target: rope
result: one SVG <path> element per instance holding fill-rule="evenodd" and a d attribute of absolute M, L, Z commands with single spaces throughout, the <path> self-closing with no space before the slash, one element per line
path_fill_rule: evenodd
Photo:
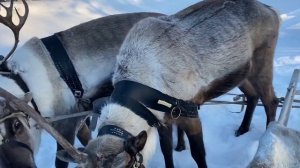
<path fill-rule="evenodd" d="M 236 101 L 246 96 L 242 94 L 228 93 L 224 94 L 226 95 L 230 95 L 237 96 L 233 98 L 234 100 L 235 101 L 230 101 L 214 100 L 208 101 L 203 104 L 204 105 L 220 105 L 224 104 L 243 105 L 247 105 L 247 101 Z M 85 111 L 81 112 L 72 114 L 62 115 L 46 118 L 49 123 L 54 122 L 66 119 L 80 117 L 93 115 L 93 111 Z M 283 105 L 284 99 L 285 98 L 282 97 L 278 98 L 279 103 L 278 107 L 282 107 Z M 293 105 L 292 108 L 300 108 L 300 105 Z M 294 99 L 293 102 L 298 103 L 300 103 L 300 100 Z M 262 103 L 258 103 L 257 106 L 263 106 L 263 104 Z"/>
<path fill-rule="evenodd" d="M 91 115 L 93 112 L 94 111 L 85 111 L 81 112 L 72 114 L 61 115 L 53 117 L 46 117 L 46 120 L 51 123 L 52 122 L 54 122 L 66 119 L 80 117 Z"/>
<path fill-rule="evenodd" d="M 216 100 L 212 100 L 211 101 L 207 101 L 207 102 L 203 104 L 205 105 L 212 105 L 227 104 L 243 105 L 247 105 L 247 102 L 245 101 L 226 101 Z M 278 105 L 278 107 L 282 107 L 283 101 L 284 103 L 284 98 L 283 97 L 279 98 L 278 99 L 279 103 L 282 103 Z M 298 103 L 300 103 L 300 100 L 294 99 L 293 102 Z M 291 107 L 293 108 L 300 108 L 300 106 L 295 105 L 293 106 Z M 263 104 L 262 103 L 258 103 L 257 106 L 263 106 Z"/>
<path fill-rule="evenodd" d="M 0 71 L 0 75 L 10 75 L 12 73 L 10 72 L 4 72 Z"/>

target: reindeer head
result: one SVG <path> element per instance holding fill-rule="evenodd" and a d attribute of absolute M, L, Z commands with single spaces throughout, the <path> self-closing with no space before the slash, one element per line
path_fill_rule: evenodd
<path fill-rule="evenodd" d="M 87 155 L 86 159 L 81 162 L 78 162 L 78 167 L 83 168 L 130 168 L 134 167 L 139 168 L 145 167 L 142 164 L 143 161 L 142 156 L 139 152 L 143 149 L 147 139 L 147 132 L 143 131 L 136 136 L 133 136 L 127 139 L 125 139 L 112 135 L 103 135 L 90 142 L 85 148 L 78 149 Z M 64 150 L 58 152 L 57 157 L 62 160 L 67 162 L 77 162 L 70 156 Z"/>
<path fill-rule="evenodd" d="M 128 167 L 126 168 L 137 167 L 143 167 L 143 158 L 140 152 L 144 147 L 147 139 L 147 135 L 146 131 L 142 131 L 136 136 L 134 136 L 130 133 L 122 128 L 115 125 L 111 125 L 103 124 L 100 128 L 98 133 L 98 137 L 94 140 L 90 141 L 86 147 L 87 148 L 79 148 L 79 150 L 85 155 L 84 159 L 78 162 L 75 158 L 69 155 L 67 150 L 62 150 L 57 153 L 57 157 L 63 161 L 68 162 L 73 162 L 78 163 L 78 167 L 83 168 L 121 168 Z M 100 110 L 110 101 L 110 97 L 103 97 L 94 101 L 93 106 L 94 110 Z"/>
<path fill-rule="evenodd" d="M 29 120 L 28 116 L 21 112 L 16 109 L 12 106 L 10 106 L 8 102 L 0 97 L 0 145 L 0 167 L 6 168 L 35 168 L 34 155 L 33 150 L 34 152 L 34 144 L 32 141 Z M 26 102 L 30 102 L 32 98 L 31 94 L 26 94 L 22 99 Z"/>

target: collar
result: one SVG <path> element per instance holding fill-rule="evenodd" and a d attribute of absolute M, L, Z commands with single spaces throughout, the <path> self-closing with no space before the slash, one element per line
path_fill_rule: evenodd
<path fill-rule="evenodd" d="M 97 136 L 109 135 L 113 135 L 118 137 L 124 139 L 125 141 L 133 137 L 133 135 L 122 128 L 114 125 L 106 125 L 101 128 L 100 128 Z M 131 157 L 131 159 L 125 167 L 128 168 L 145 168 L 145 166 L 143 164 L 143 157 L 140 153 L 139 151 L 136 153 L 131 153 L 125 150 L 127 152 Z"/>
<path fill-rule="evenodd" d="M 5 139 L 5 142 L 2 144 L 0 145 L 4 145 L 4 144 L 17 146 L 28 150 L 32 155 L 33 157 L 34 155 L 34 154 L 33 150 L 29 147 L 30 146 L 22 142 L 18 141 L 14 139 Z"/>
<path fill-rule="evenodd" d="M 130 138 L 131 137 L 133 137 L 131 133 L 128 132 L 122 128 L 114 125 L 107 125 L 103 126 L 103 127 L 99 129 L 98 135 L 97 135 L 98 137 L 101 136 L 109 134 L 109 135 L 113 135 L 126 140 Z"/>
<path fill-rule="evenodd" d="M 146 120 L 149 125 L 157 127 L 161 125 L 157 118 L 153 114 L 148 108 L 149 108 L 170 114 L 173 119 L 177 119 L 180 117 L 198 118 L 198 111 L 201 107 L 191 101 L 186 101 L 172 97 L 157 90 L 148 86 L 132 81 L 124 80 L 115 84 L 115 88 L 111 96 L 111 101 L 115 102 L 132 110 L 136 114 Z"/>

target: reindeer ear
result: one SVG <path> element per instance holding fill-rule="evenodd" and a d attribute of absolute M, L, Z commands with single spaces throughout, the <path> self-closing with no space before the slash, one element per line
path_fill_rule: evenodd
<path fill-rule="evenodd" d="M 31 102 L 31 101 L 33 98 L 33 96 L 31 92 L 26 92 L 28 93 L 25 93 L 24 97 L 20 98 L 27 103 Z"/>
<path fill-rule="evenodd" d="M 67 162 L 71 162 L 76 163 L 74 158 L 67 153 L 67 151 L 63 150 L 59 150 L 61 151 L 57 151 L 56 156 L 56 157 L 62 161 Z"/>
<path fill-rule="evenodd" d="M 146 131 L 143 131 L 136 136 L 137 137 L 132 137 L 125 141 L 124 143 L 124 147 L 125 151 L 131 155 L 132 156 L 134 156 L 144 148 L 147 138 L 147 134 Z"/>

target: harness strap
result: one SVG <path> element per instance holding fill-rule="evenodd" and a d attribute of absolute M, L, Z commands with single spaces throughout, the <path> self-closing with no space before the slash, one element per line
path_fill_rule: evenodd
<path fill-rule="evenodd" d="M 99 137 L 100 136 L 107 135 L 107 134 L 116 136 L 125 140 L 127 140 L 132 137 L 133 137 L 133 135 L 127 131 L 122 128 L 115 125 L 106 125 L 101 128 L 100 128 L 97 136 Z M 128 168 L 144 168 L 143 161 L 143 157 L 139 152 L 139 151 L 136 153 L 134 153 L 124 150 L 131 156 L 131 160 L 129 161 L 127 166 L 124 167 Z"/>
<path fill-rule="evenodd" d="M 114 125 L 106 125 L 101 128 L 100 128 L 97 136 L 102 136 L 107 134 L 116 136 L 126 140 L 127 139 L 131 137 L 133 137 L 131 133 L 128 132 L 122 128 L 119 127 Z"/>
<path fill-rule="evenodd" d="M 34 156 L 34 152 L 33 151 L 28 145 L 24 143 L 13 139 L 9 139 L 6 143 L 5 141 L 5 144 L 12 144 L 17 146 L 20 147 L 27 149 L 29 151 L 31 151 L 29 152 L 33 155 L 31 156 Z"/>
<path fill-rule="evenodd" d="M 137 101 L 129 97 L 121 96 L 114 94 L 111 97 L 111 101 L 119 104 L 128 108 L 132 111 L 137 115 L 146 120 L 149 126 L 150 125 L 152 127 L 157 127 L 161 126 L 161 124 L 160 122 L 152 112 L 143 105 L 141 104 Z"/>
<path fill-rule="evenodd" d="M 158 126 L 160 125 L 158 120 L 146 107 L 163 112 L 170 114 L 172 118 L 176 119 L 181 116 L 183 117 L 198 118 L 198 111 L 200 106 L 190 101 L 186 101 L 172 97 L 157 90 L 150 87 L 133 81 L 124 80 L 115 84 L 115 88 L 113 92 L 111 97 L 112 101 L 120 104 L 130 109 L 139 116 L 147 121 L 150 126 Z"/>
<path fill-rule="evenodd" d="M 76 71 L 60 39 L 59 39 L 61 35 L 60 33 L 57 33 L 53 35 L 45 38 L 40 39 L 46 47 L 49 52 L 52 59 L 56 68 L 60 75 L 60 76 L 66 83 L 76 98 L 82 98 L 84 91 L 82 87 L 82 85 L 79 79 Z"/>
<path fill-rule="evenodd" d="M 11 72 L 8 74 L 3 74 L 3 76 L 5 76 L 14 80 L 17 84 L 22 90 L 25 93 L 30 92 L 30 91 L 27 85 L 19 74 L 15 74 Z M 38 107 L 35 101 L 34 100 L 33 98 L 31 101 L 31 102 L 35 110 L 40 114 L 40 110 L 39 112 Z"/>

